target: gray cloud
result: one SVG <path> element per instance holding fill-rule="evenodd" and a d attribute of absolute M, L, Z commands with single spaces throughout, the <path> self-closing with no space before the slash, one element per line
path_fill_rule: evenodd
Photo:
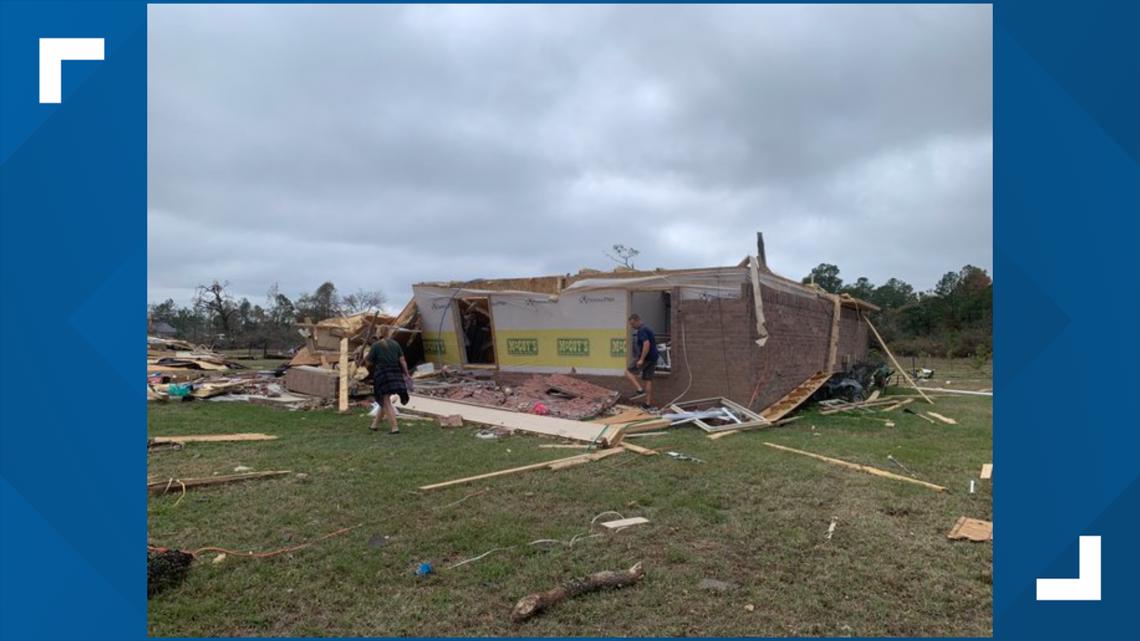
<path fill-rule="evenodd" d="M 215 278 L 230 280 L 235 293 L 259 300 L 275 281 L 290 295 L 332 279 L 342 290 L 382 289 L 400 306 L 417 281 L 561 273 L 608 264 L 602 252 L 615 241 L 640 248 L 642 268 L 733 264 L 754 248 L 754 231 L 764 230 L 772 268 L 797 278 L 821 261 L 837 263 L 847 281 L 864 274 L 877 283 L 897 276 L 925 290 L 944 272 L 969 263 L 992 268 L 992 49 L 990 6 L 247 6 L 152 5 L 149 9 L 148 123 L 149 133 L 148 297 L 186 302 L 195 285 Z"/>

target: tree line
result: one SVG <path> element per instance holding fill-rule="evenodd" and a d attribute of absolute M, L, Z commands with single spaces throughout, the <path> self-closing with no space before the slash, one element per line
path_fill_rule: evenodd
<path fill-rule="evenodd" d="M 897 278 L 892 278 L 877 286 L 865 277 L 859 277 L 852 283 L 844 283 L 837 265 L 821 263 L 803 279 L 803 283 L 813 283 L 830 293 L 846 293 L 882 308 L 869 316 L 895 354 L 911 356 L 969 357 L 988 359 L 992 354 L 992 279 L 984 269 L 971 265 L 944 274 L 933 288 L 927 291 L 916 291 L 913 286 Z"/>
<path fill-rule="evenodd" d="M 382 311 L 387 300 L 383 293 L 377 290 L 360 290 L 343 296 L 332 282 L 324 282 L 312 292 L 303 292 L 293 298 L 282 293 L 276 284 L 268 290 L 264 303 L 255 303 L 244 297 L 237 299 L 229 292 L 229 283 L 215 280 L 208 284 L 199 285 L 190 306 L 180 306 L 172 299 L 148 306 L 148 316 L 151 324 L 165 322 L 174 328 L 176 338 L 221 349 L 255 347 L 267 352 L 286 350 L 301 343 L 295 324 L 307 320 L 317 321 L 338 316 Z"/>

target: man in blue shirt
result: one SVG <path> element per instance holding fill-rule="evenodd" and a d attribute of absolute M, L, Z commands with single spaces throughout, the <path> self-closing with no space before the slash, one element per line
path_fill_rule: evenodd
<path fill-rule="evenodd" d="M 658 353 L 653 330 L 643 323 L 638 314 L 632 314 L 629 318 L 630 327 L 634 330 L 633 351 L 634 359 L 627 369 L 626 377 L 636 387 L 636 394 L 630 398 L 635 399 L 645 397 L 641 407 L 647 409 L 652 407 L 652 381 L 658 359 Z M 634 374 L 640 374 L 640 380 Z"/>

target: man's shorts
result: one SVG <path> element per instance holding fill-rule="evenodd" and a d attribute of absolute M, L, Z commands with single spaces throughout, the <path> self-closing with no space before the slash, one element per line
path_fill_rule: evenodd
<path fill-rule="evenodd" d="M 638 368 L 636 360 L 630 363 L 627 369 L 632 373 L 640 373 L 640 379 L 649 381 L 653 379 L 657 364 L 655 360 L 651 362 L 647 361 L 641 368 Z"/>

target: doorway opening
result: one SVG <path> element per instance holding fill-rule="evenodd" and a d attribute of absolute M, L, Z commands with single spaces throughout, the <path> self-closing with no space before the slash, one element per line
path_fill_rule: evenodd
<path fill-rule="evenodd" d="M 639 316 L 643 323 L 654 331 L 658 350 L 658 371 L 667 372 L 671 369 L 670 347 L 671 343 L 671 294 L 667 291 L 635 291 L 631 293 L 630 304 L 631 311 Z M 630 342 L 630 357 L 632 358 L 637 348 L 631 338 Z"/>
<path fill-rule="evenodd" d="M 488 365 L 493 366 L 497 363 L 495 354 L 493 329 L 491 320 L 490 303 L 488 297 L 468 297 L 457 300 L 463 348 L 463 363 L 469 365 Z"/>

